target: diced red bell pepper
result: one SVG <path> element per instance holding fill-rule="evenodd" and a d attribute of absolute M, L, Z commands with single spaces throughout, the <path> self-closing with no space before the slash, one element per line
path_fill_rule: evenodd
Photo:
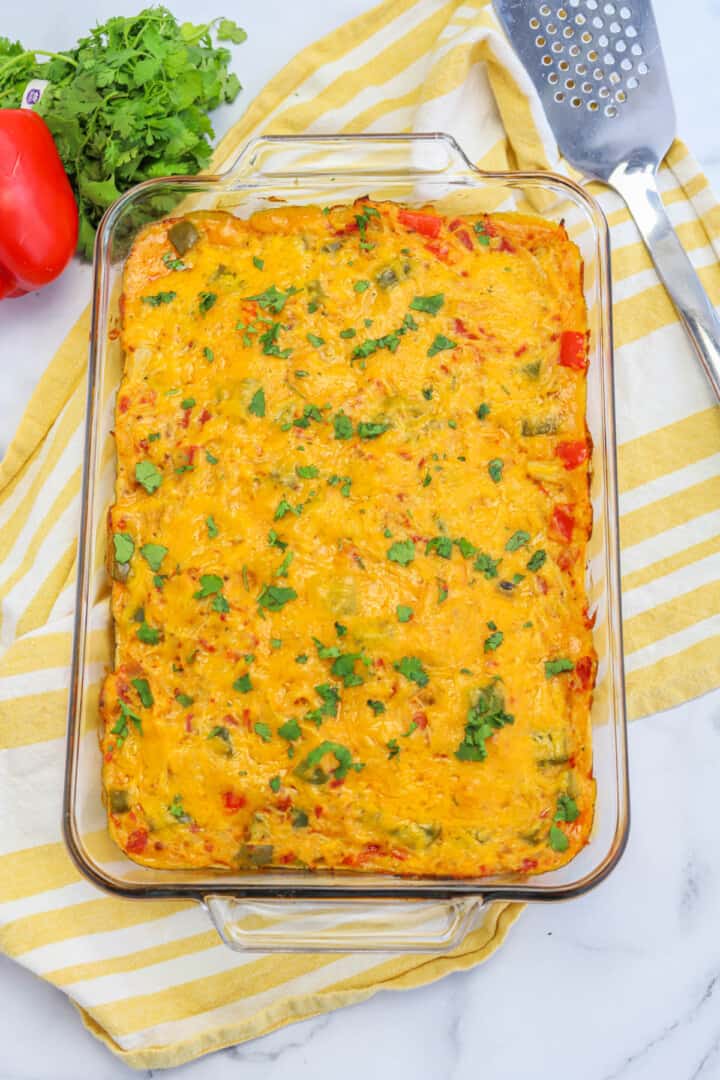
<path fill-rule="evenodd" d="M 426 249 L 442 261 L 446 262 L 448 261 L 449 249 L 448 245 L 444 243 L 438 243 L 431 241 L 425 245 Z"/>
<path fill-rule="evenodd" d="M 570 542 L 575 525 L 575 521 L 571 507 L 565 504 L 557 504 L 553 510 L 551 518 L 551 530 L 565 542 Z"/>
<path fill-rule="evenodd" d="M 222 793 L 222 799 L 225 810 L 229 813 L 233 813 L 240 809 L 246 805 L 246 797 L 242 794 L 229 790 Z"/>
<path fill-rule="evenodd" d="M 584 333 L 573 331 L 564 331 L 561 336 L 559 361 L 561 365 L 579 371 L 584 371 L 587 367 L 586 344 L 586 337 Z"/>
<path fill-rule="evenodd" d="M 148 833 L 147 829 L 142 828 L 132 832 L 127 839 L 126 850 L 131 853 L 141 853 L 145 849 L 148 838 Z"/>
<path fill-rule="evenodd" d="M 434 238 L 438 237 L 442 224 L 442 220 L 439 216 L 432 214 L 414 211 L 404 210 L 399 210 L 398 217 L 399 222 L 407 228 L 428 237 Z"/>
<path fill-rule="evenodd" d="M 594 668 L 592 657 L 586 656 L 580 658 L 575 664 L 574 674 L 578 679 L 581 687 L 584 691 L 590 687 Z"/>
<path fill-rule="evenodd" d="M 588 443 L 584 440 L 582 441 L 568 442 L 559 442 L 555 448 L 555 455 L 560 458 L 566 470 L 572 470 L 578 467 L 588 459 L 589 453 Z"/>

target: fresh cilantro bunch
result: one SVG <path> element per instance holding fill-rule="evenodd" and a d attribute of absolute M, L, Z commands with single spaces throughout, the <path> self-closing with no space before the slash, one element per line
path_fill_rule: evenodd
<path fill-rule="evenodd" d="M 25 50 L 22 45 L 0 37 L 0 107 L 18 107 L 26 82 L 35 77 L 51 82 L 36 109 L 49 126 L 77 198 L 80 216 L 79 251 L 88 258 L 92 255 L 95 230 L 106 208 L 125 190 L 144 179 L 174 174 L 195 174 L 209 163 L 214 132 L 206 112 L 235 99 L 241 87 L 236 75 L 227 71 L 232 55 L 227 48 L 213 44 L 211 30 L 218 40 L 240 44 L 247 36 L 233 21 L 222 18 L 202 25 L 180 24 L 165 7 L 148 8 L 131 17 L 114 17 L 94 29 L 70 51 L 57 54 Z"/>

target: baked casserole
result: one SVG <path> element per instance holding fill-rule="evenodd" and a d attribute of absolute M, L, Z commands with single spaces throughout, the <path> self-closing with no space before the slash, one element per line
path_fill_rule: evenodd
<path fill-rule="evenodd" d="M 570 860 L 588 840 L 594 807 L 589 711 L 596 670 L 584 580 L 590 521 L 589 441 L 585 420 L 586 319 L 580 254 L 560 224 L 515 214 L 451 217 L 362 198 L 353 207 L 275 207 L 243 220 L 223 212 L 200 212 L 150 225 L 138 236 L 126 265 L 122 306 L 125 368 L 116 406 L 117 485 L 108 525 L 116 656 L 100 697 L 104 782 L 111 834 L 131 859 L 158 868 L 290 867 L 465 878 L 548 871 Z"/>

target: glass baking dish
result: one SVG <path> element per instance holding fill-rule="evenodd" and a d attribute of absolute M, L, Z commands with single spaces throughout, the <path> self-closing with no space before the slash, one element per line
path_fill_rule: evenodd
<path fill-rule="evenodd" d="M 92 883 L 118 896 L 140 899 L 188 899 L 204 904 L 226 944 L 242 950 L 441 951 L 452 948 L 482 920 L 484 905 L 493 900 L 558 900 L 578 896 L 602 880 L 618 861 L 628 837 L 629 813 L 621 622 L 608 228 L 600 208 L 578 185 L 548 173 L 490 173 L 475 168 L 452 138 L 444 134 L 386 135 L 270 136 L 251 140 L 226 172 L 216 175 L 152 179 L 132 189 L 112 206 L 101 223 L 96 240 L 76 616 L 69 704 L 64 810 L 64 837 L 77 867 Z M 583 254 L 590 333 L 587 421 L 594 445 L 591 494 L 595 521 L 588 554 L 587 587 L 595 620 L 594 639 L 600 663 L 592 714 L 597 802 L 595 823 L 589 844 L 568 866 L 529 879 L 518 876 L 476 880 L 410 879 L 382 875 L 285 871 L 225 872 L 152 870 L 133 863 L 109 840 L 101 798 L 101 763 L 97 736 L 99 684 L 112 656 L 108 582 L 105 570 L 106 514 L 113 497 L 115 464 L 112 434 L 115 398 L 122 368 L 119 334 L 119 303 L 124 259 L 136 233 L 147 221 L 172 211 L 219 207 L 243 217 L 273 202 L 339 204 L 364 195 L 418 205 L 430 202 L 450 214 L 525 209 L 564 223 Z"/>

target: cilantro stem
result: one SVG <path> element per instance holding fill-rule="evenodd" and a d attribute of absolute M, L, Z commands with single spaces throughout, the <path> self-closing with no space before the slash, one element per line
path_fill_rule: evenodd
<path fill-rule="evenodd" d="M 53 59 L 58 59 L 71 65 L 76 68 L 78 67 L 78 62 L 68 55 L 37 49 L 35 50 L 27 50 L 8 59 L 4 63 L 0 64 L 0 73 L 13 66 L 19 61 L 24 61 L 29 57 L 44 56 Z"/>

